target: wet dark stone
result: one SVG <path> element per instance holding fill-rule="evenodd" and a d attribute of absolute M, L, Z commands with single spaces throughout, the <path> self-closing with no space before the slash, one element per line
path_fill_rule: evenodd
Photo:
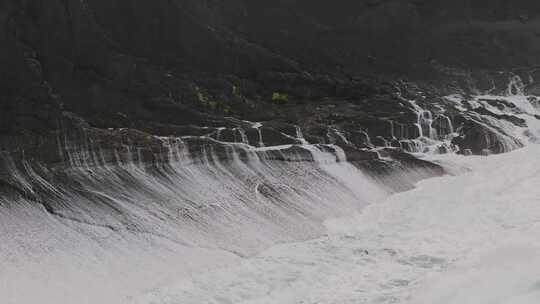
<path fill-rule="evenodd" d="M 371 142 L 377 147 L 386 147 L 388 143 L 388 141 L 382 137 L 381 136 L 377 136 L 374 138 L 372 138 Z"/>
<path fill-rule="evenodd" d="M 381 163 L 368 148 L 390 146 L 413 151 L 413 140 L 420 135 L 416 126 L 416 111 L 405 99 L 413 99 L 434 113 L 443 96 L 454 93 L 471 94 L 476 89 L 501 93 L 507 89 L 508 78 L 514 74 L 526 79 L 528 73 L 519 71 L 499 73 L 517 66 L 536 66 L 539 62 L 540 41 L 535 23 L 540 16 L 536 1 L 524 0 L 508 5 L 498 1 L 479 0 L 467 7 L 451 1 L 341 1 L 337 2 L 237 0 L 225 1 L 164 0 L 148 1 L 108 0 L 69 1 L 51 0 L 45 5 L 40 1 L 4 0 L 0 7 L 0 67 L 0 146 L 12 153 L 53 164 L 62 162 L 62 143 L 58 146 L 58 138 L 70 137 L 77 146 L 84 147 L 86 138 L 105 150 L 106 163 L 115 161 L 115 151 L 124 162 L 133 148 L 139 149 L 144 161 L 153 162 L 166 161 L 168 156 L 165 139 L 152 136 L 187 137 L 191 152 L 199 158 L 212 148 L 217 159 L 230 159 L 231 148 L 241 158 L 247 158 L 246 150 L 213 141 L 205 136 L 231 143 L 243 142 L 239 129 L 244 129 L 249 145 L 259 145 L 259 132 L 240 120 L 261 121 L 260 133 L 266 146 L 298 144 L 295 125 L 301 126 L 305 138 L 310 144 L 338 144 L 352 161 Z M 507 149 L 498 135 L 472 120 L 460 118 L 461 136 L 453 140 L 463 151 L 500 153 Z M 289 150 L 267 153 L 276 160 L 288 160 L 283 152 L 309 160 L 306 150 L 295 146 Z M 477 113 L 524 126 L 523 119 L 510 115 L 501 115 L 480 109 Z M 450 127 L 444 119 L 436 118 L 433 125 L 440 135 L 448 135 Z M 503 100 L 488 101 L 499 109 L 516 107 Z M 528 82 L 526 92 L 538 92 L 538 86 Z M 339 130 L 348 140 L 343 139 L 334 129 Z"/>
<path fill-rule="evenodd" d="M 508 121 L 517 126 L 522 127 L 526 127 L 526 121 L 516 116 L 504 114 L 497 114 L 492 112 L 485 108 L 478 108 L 473 110 L 478 113 L 483 115 L 487 115 L 493 117 L 497 119 L 504 120 Z"/>
<path fill-rule="evenodd" d="M 460 136 L 455 137 L 452 141 L 453 144 L 459 147 L 461 151 L 470 150 L 472 154 L 483 155 L 488 151 L 491 153 L 501 153 L 508 152 L 516 148 L 522 147 L 524 145 L 520 141 L 507 134 L 502 130 L 497 131 L 491 127 L 486 127 L 486 125 L 477 121 L 477 120 L 466 116 L 462 116 L 458 118 L 461 124 L 462 131 Z"/>
<path fill-rule="evenodd" d="M 269 150 L 264 152 L 262 158 L 268 160 L 286 161 L 295 162 L 303 162 L 301 161 L 313 162 L 314 158 L 312 153 L 301 146 L 294 145 L 286 149 Z"/>
<path fill-rule="evenodd" d="M 364 149 L 360 149 L 349 147 L 344 147 L 343 149 L 345 153 L 347 160 L 351 162 L 364 161 L 376 160 L 380 158 L 377 152 Z"/>
<path fill-rule="evenodd" d="M 480 99 L 480 101 L 484 101 L 493 106 L 498 108 L 499 110 L 503 110 L 507 108 L 512 109 L 516 109 L 517 107 L 512 103 L 502 99 Z"/>

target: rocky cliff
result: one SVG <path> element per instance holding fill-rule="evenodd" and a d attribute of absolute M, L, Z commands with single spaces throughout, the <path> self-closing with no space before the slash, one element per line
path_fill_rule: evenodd
<path fill-rule="evenodd" d="M 479 137 L 498 137 L 447 106 L 442 96 L 459 93 L 465 96 L 494 87 L 499 92 L 506 90 L 508 79 L 515 74 L 533 79 L 540 49 L 540 5 L 535 1 L 485 1 L 481 0 L 441 1 L 342 0 L 329 2 L 296 0 L 269 1 L 171 0 L 141 1 L 115 0 L 4 0 L 0 5 L 0 132 L 3 150 L 12 151 L 23 145 L 27 151 L 43 151 L 45 138 L 55 138 L 73 128 L 96 128 L 106 133 L 109 128 L 131 128 L 153 135 L 168 136 L 202 135 L 228 128 L 220 140 L 241 141 L 242 136 L 233 130 L 244 127 L 243 120 L 263 122 L 262 134 L 269 145 L 297 142 L 282 134 L 295 135 L 296 125 L 301 127 L 307 140 L 313 143 L 336 143 L 358 149 L 403 145 L 391 141 L 413 140 L 425 135 L 419 127 L 418 108 L 406 101 L 416 100 L 420 108 L 433 112 L 431 119 L 445 136 L 449 133 L 448 120 L 464 127 L 461 140 L 453 141 L 476 154 L 491 147 L 477 143 Z M 533 91 L 537 88 L 532 81 L 522 86 Z"/>

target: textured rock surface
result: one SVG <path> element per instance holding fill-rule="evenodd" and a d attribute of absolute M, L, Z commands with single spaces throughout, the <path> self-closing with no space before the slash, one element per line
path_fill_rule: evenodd
<path fill-rule="evenodd" d="M 538 35 L 540 5 L 535 1 L 513 1 L 511 5 L 504 1 L 357 1 L 343 0 L 330 2 L 316 1 L 197 1 L 57 0 L 43 1 L 4 0 L 0 6 L 0 132 L 2 145 L 9 146 L 15 136 L 33 136 L 61 129 L 65 111 L 81 117 L 93 128 L 131 128 L 157 135 L 206 135 L 205 129 L 239 125 L 223 120 L 225 116 L 268 123 L 261 129 L 270 144 L 291 144 L 288 130 L 300 124 L 307 140 L 314 143 L 332 143 L 359 148 L 387 145 L 402 146 L 397 141 L 418 138 L 415 110 L 402 99 L 421 100 L 425 109 L 448 93 L 473 93 L 475 89 L 504 91 L 507 87 L 508 76 L 493 72 L 537 65 L 540 42 Z M 334 128 L 339 129 L 352 143 L 343 143 Z M 252 129 L 246 131 L 251 144 L 257 135 Z M 531 83 L 527 88 L 533 93 L 538 87 Z"/>

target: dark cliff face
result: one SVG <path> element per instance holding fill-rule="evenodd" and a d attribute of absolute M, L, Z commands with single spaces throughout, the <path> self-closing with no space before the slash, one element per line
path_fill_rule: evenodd
<path fill-rule="evenodd" d="M 321 121 L 349 119 L 352 114 L 361 126 L 377 130 L 388 124 L 378 118 L 400 116 L 393 80 L 406 78 L 420 82 L 451 78 L 447 71 L 485 72 L 535 66 L 540 58 L 540 4 L 536 1 L 495 1 L 491 0 L 435 1 L 346 0 L 332 1 L 285 0 L 277 1 L 249 0 L 166 0 L 144 1 L 116 0 L 4 0 L 0 5 L 0 134 L 8 135 L 62 128 L 62 111 L 74 112 L 96 127 L 132 127 L 159 134 L 185 133 L 177 126 L 212 125 L 226 115 L 252 120 L 277 120 L 289 123 L 308 122 L 313 130 Z"/>

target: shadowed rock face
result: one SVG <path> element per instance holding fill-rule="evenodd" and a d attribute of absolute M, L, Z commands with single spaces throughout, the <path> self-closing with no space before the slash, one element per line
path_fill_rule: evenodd
<path fill-rule="evenodd" d="M 419 90 L 427 94 L 426 104 L 450 92 L 468 92 L 474 87 L 490 87 L 494 79 L 492 71 L 537 65 L 540 48 L 539 24 L 540 5 L 535 1 L 412 1 L 365 0 L 311 1 L 215 0 L 211 1 L 179 0 L 134 1 L 122 0 L 58 0 L 42 1 L 4 0 L 0 5 L 0 131 L 4 139 L 28 133 L 39 133 L 60 128 L 64 110 L 74 113 L 96 128 L 132 128 L 159 135 L 197 135 L 199 127 L 218 127 L 224 124 L 222 117 L 231 116 L 253 121 L 266 121 L 278 126 L 266 130 L 266 134 L 295 125 L 302 125 L 310 142 L 327 142 L 328 125 L 335 125 L 349 133 L 359 147 L 369 147 L 364 130 L 372 137 L 392 138 L 391 130 L 399 127 L 404 139 L 417 137 L 411 127 L 417 115 L 400 98 L 420 99 Z M 420 87 L 394 81 L 403 77 L 417 82 Z M 276 143 L 284 142 L 279 132 L 273 135 Z"/>

